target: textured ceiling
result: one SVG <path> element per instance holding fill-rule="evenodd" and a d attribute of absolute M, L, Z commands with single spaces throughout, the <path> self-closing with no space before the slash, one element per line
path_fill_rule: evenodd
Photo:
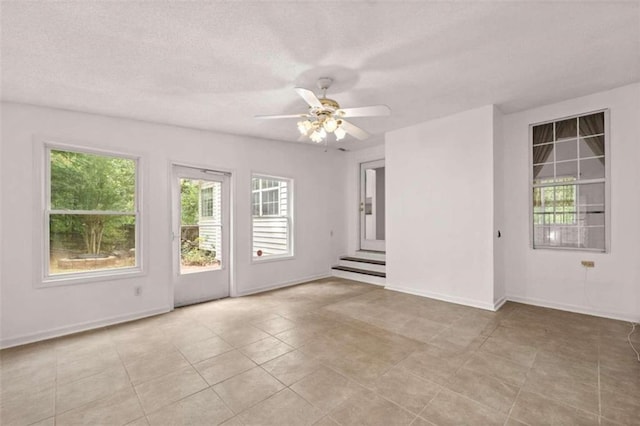
<path fill-rule="evenodd" d="M 315 89 L 317 77 L 330 76 L 336 81 L 327 94 L 347 107 L 385 103 L 393 109 L 391 118 L 355 118 L 350 121 L 375 135 L 438 117 L 492 103 L 507 113 L 640 81 L 640 1 L 501 2 L 280 2 L 233 2 L 95 1 L 77 2 L 2 2 L 2 99 L 279 140 L 297 141 L 296 120 L 254 120 L 255 114 L 282 114 L 306 112 L 305 104 L 292 89 L 297 86 Z M 352 149 L 368 145 L 348 138 L 336 145 Z"/>

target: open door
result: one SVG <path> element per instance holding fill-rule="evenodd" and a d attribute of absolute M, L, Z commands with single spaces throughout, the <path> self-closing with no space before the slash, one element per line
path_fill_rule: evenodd
<path fill-rule="evenodd" d="M 373 162 L 361 163 L 360 172 L 360 249 L 365 250 L 378 251 L 385 252 L 385 165 L 384 160 L 378 160 Z"/>
<path fill-rule="evenodd" d="M 230 213 L 229 175 L 224 173 L 180 166 L 173 166 L 173 241 L 174 263 L 174 307 L 226 297 L 230 295 L 229 250 Z"/>

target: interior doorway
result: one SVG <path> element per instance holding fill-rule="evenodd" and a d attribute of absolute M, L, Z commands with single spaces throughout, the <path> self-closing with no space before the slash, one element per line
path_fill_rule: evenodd
<path fill-rule="evenodd" d="M 227 297 L 230 293 L 229 245 L 230 241 L 230 205 L 229 174 L 223 172 L 180 166 L 173 166 L 172 224 L 174 269 L 174 307 Z"/>
<path fill-rule="evenodd" d="M 360 169 L 360 249 L 364 250 L 379 251 L 384 252 L 386 235 L 385 224 L 385 164 L 384 159 L 360 164 Z"/>

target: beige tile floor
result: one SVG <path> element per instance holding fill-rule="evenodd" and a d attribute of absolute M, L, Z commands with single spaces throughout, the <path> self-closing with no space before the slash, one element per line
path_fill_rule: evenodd
<path fill-rule="evenodd" d="M 219 425 L 364 425 L 437 425 L 640 424 L 640 366 L 625 339 L 631 327 L 627 323 L 512 303 L 495 313 L 385 290 L 378 287 L 337 279 L 328 279 L 253 296 L 218 301 L 182 308 L 161 316 L 1 351 L 1 425 Z M 640 332 L 632 337 L 640 347 Z"/>

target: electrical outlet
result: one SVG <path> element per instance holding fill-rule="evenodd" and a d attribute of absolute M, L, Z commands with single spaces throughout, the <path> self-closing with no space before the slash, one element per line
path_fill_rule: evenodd
<path fill-rule="evenodd" d="M 134 295 L 136 296 L 140 296 L 142 292 L 142 290 L 141 286 L 136 286 L 134 289 Z"/>
<path fill-rule="evenodd" d="M 581 263 L 583 267 L 588 268 L 594 268 L 595 266 L 595 262 L 593 261 L 582 260 Z"/>

